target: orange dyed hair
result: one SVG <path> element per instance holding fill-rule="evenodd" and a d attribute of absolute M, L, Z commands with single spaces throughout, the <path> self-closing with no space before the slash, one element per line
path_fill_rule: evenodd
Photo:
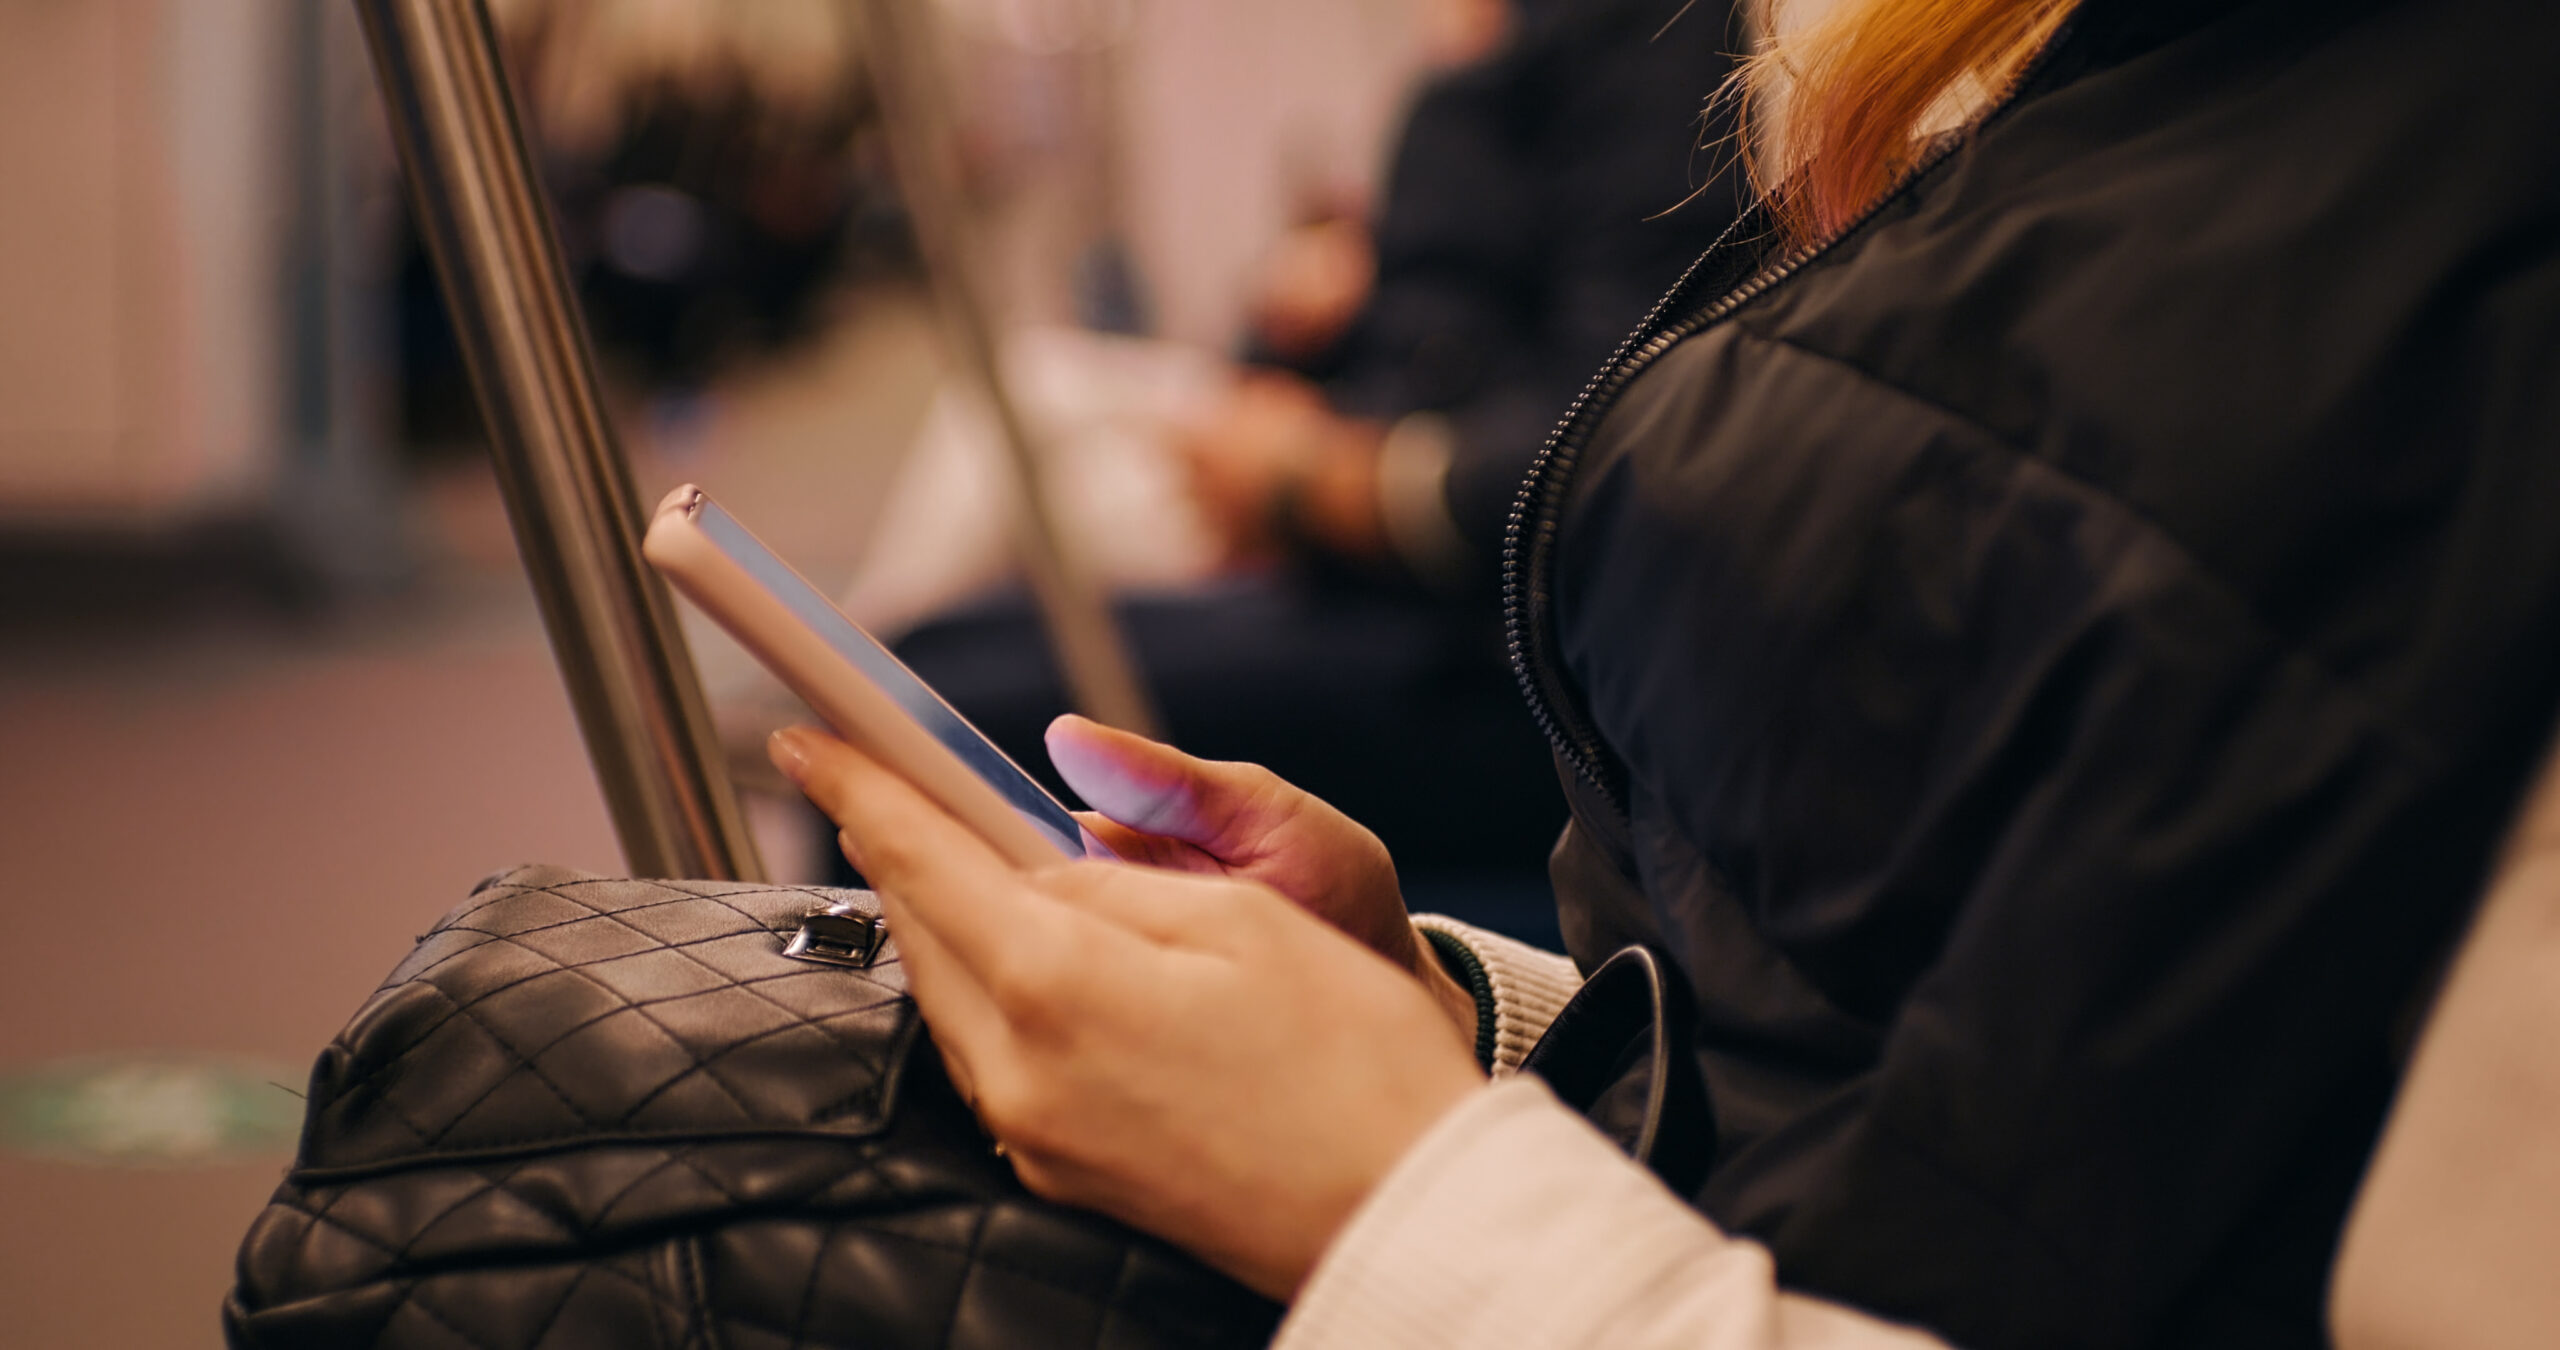
<path fill-rule="evenodd" d="M 1924 151 L 1931 135 L 1965 125 L 1995 101 L 2069 14 L 2073 0 L 1837 0 L 1829 12 L 1792 32 L 1783 31 L 1786 0 L 1759 0 L 1760 31 L 1778 35 L 1737 70 L 1734 90 L 1744 119 L 1740 145 L 1746 169 L 1789 235 L 1800 242 L 1837 232 L 1893 185 Z"/>

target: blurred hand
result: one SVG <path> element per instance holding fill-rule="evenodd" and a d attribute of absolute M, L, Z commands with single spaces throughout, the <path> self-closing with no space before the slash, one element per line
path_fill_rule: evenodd
<path fill-rule="evenodd" d="M 1376 262 L 1368 228 L 1356 218 L 1333 216 L 1297 226 L 1285 233 L 1263 266 L 1260 290 L 1252 306 L 1250 322 L 1257 336 L 1278 358 L 1301 363 L 1336 343 L 1367 301 L 1375 282 Z"/>
<path fill-rule="evenodd" d="M 825 733 L 796 727 L 773 738 L 773 760 L 840 826 L 847 853 L 877 889 L 917 1001 L 953 1077 L 1034 1193 L 1098 1209 L 1177 1243 L 1268 1295 L 1290 1297 L 1351 1213 L 1425 1130 L 1482 1082 L 1466 1045 L 1410 975 L 1262 884 L 1236 876 L 1091 861 L 1021 872 L 904 781 Z M 1099 754 L 1120 763 L 1122 746 L 1104 740 Z"/>
<path fill-rule="evenodd" d="M 1292 376 L 1259 370 L 1245 375 L 1215 414 L 1175 440 L 1186 463 L 1194 496 L 1235 562 L 1266 562 L 1282 556 L 1295 543 L 1311 543 L 1357 559 L 1384 555 L 1388 546 L 1377 498 L 1377 462 L 1385 430 L 1374 422 L 1337 416 L 1314 386 Z M 1299 539 L 1286 538 L 1276 529 L 1284 500 L 1293 494 L 1286 506 Z"/>

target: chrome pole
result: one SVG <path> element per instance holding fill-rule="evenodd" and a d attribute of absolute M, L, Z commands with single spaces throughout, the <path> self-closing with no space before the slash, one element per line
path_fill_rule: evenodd
<path fill-rule="evenodd" d="M 1150 736 L 1161 736 L 1159 719 L 1106 598 L 1061 535 L 1046 494 L 1044 458 L 1002 371 L 974 220 L 963 200 L 951 116 L 927 6 L 916 0 L 856 0 L 854 12 L 885 125 L 894 176 L 911 219 L 936 309 L 952 356 L 990 401 L 1017 493 L 1014 525 L 1017 554 L 1074 705 L 1098 721 Z"/>
<path fill-rule="evenodd" d="M 548 206 L 534 175 L 483 0 L 357 0 L 402 166 L 483 415 L 513 529 L 628 866 L 639 875 L 757 880 L 763 872 L 730 784 L 691 658 L 666 591 L 640 555 L 641 507 L 598 395 L 587 338 L 571 293 Z"/>

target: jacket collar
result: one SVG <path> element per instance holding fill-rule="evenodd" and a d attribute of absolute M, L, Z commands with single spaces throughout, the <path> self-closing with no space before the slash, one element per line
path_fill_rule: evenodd
<path fill-rule="evenodd" d="M 2069 46 L 2074 75 L 2113 66 L 2201 28 L 2222 17 L 2250 6 L 2253 0 L 2083 0 L 2073 14 Z"/>

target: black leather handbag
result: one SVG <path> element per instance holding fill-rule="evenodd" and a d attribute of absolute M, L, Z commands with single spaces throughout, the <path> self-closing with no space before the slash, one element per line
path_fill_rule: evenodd
<path fill-rule="evenodd" d="M 942 1074 L 867 892 L 604 878 L 534 866 L 494 876 L 423 939 L 315 1063 L 297 1159 L 243 1243 L 223 1322 L 232 1347 L 454 1347 L 459 1350 L 829 1347 L 1146 1350 L 1264 1344 L 1280 1308 L 1156 1239 L 1025 1192 Z M 1712 1148 L 1675 981 L 1651 955 L 1633 951 L 1606 965 L 1533 1055 L 1564 1094 L 1641 1157 L 1688 1171 Z"/>

